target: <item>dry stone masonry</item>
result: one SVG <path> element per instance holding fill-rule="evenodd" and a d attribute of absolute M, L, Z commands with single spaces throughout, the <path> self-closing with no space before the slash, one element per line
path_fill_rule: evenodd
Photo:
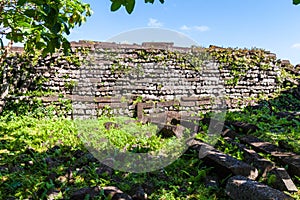
<path fill-rule="evenodd" d="M 140 45 L 123 45 L 112 43 L 79 41 L 71 43 L 74 49 L 82 48 L 87 51 L 78 56 L 82 62 L 80 66 L 75 65 L 73 61 L 57 55 L 38 60 L 37 65 L 33 67 L 36 76 L 41 77 L 43 81 L 39 85 L 33 81 L 24 81 L 22 77 L 17 79 L 23 87 L 15 88 L 14 93 L 22 94 L 23 88 L 34 91 L 39 87 L 44 91 L 52 91 L 51 95 L 39 97 L 46 106 L 55 104 L 61 106 L 61 110 L 65 109 L 63 101 L 71 101 L 73 110 L 66 114 L 74 118 L 87 118 L 94 117 L 104 114 L 118 114 L 136 117 L 145 123 L 152 122 L 160 128 L 160 133 L 163 138 L 173 137 L 182 138 L 184 128 L 189 129 L 192 134 L 199 132 L 200 127 L 189 121 L 184 119 L 182 115 L 190 115 L 215 109 L 239 109 L 243 106 L 256 104 L 261 93 L 268 96 L 285 87 L 299 84 L 299 67 L 293 67 L 286 61 L 276 60 L 276 55 L 260 50 L 242 50 L 226 49 L 213 46 L 207 49 L 174 47 L 172 43 L 144 43 Z M 226 154 L 203 142 L 195 139 L 189 141 L 190 148 L 199 152 L 199 158 L 207 165 L 217 169 L 216 173 L 219 178 L 226 178 L 226 194 L 233 199 L 292 199 L 282 191 L 295 192 L 299 191 L 292 180 L 295 176 L 300 176 L 300 156 L 250 135 L 258 129 L 256 125 L 240 122 L 226 122 L 227 127 L 234 127 L 234 131 L 224 127 L 222 135 L 227 143 L 238 148 L 244 154 L 243 161 Z M 113 198 L 136 199 L 125 194 L 116 187 L 96 188 L 82 188 L 72 194 L 72 199 L 83 199 L 88 193 L 92 198 L 102 191 Z M 6 101 L 31 101 L 32 96 L 22 96 L 12 95 L 5 99 L 1 99 L 0 103 Z M 268 186 L 264 183 L 259 182 L 260 178 L 265 179 L 269 176 L 275 177 L 275 181 Z M 269 160 L 262 156 L 260 152 L 269 155 L 274 161 Z M 209 124 L 210 119 L 201 119 L 202 124 Z M 107 129 L 118 125 L 107 122 Z M 15 61 L 10 64 L 17 69 L 19 65 Z M 237 131 L 243 132 L 246 136 L 238 136 Z M 288 113 L 276 113 L 285 117 Z M 288 166 L 287 170 L 281 166 Z M 238 143 L 234 138 L 240 139 Z M 52 163 L 51 158 L 47 163 Z M 205 153 L 201 152 L 204 147 Z"/>
<path fill-rule="evenodd" d="M 51 90 L 57 94 L 41 98 L 46 106 L 56 102 L 58 105 L 61 101 L 72 100 L 73 112 L 68 114 L 73 117 L 84 118 L 94 117 L 103 114 L 112 113 L 141 118 L 143 115 L 166 111 L 177 111 L 189 115 L 193 113 L 205 112 L 215 109 L 238 109 L 249 104 L 254 105 L 260 94 L 270 95 L 280 89 L 287 80 L 295 84 L 299 82 L 289 77 L 283 78 L 283 69 L 287 69 L 292 73 L 299 73 L 297 68 L 292 68 L 288 62 L 276 60 L 276 56 L 272 53 L 261 50 L 238 50 L 221 48 L 213 46 L 207 49 L 194 47 L 188 48 L 174 47 L 172 43 L 144 43 L 140 45 L 130 45 L 101 42 L 78 41 L 80 42 L 72 42 L 72 49 L 85 49 L 87 53 L 79 56 L 82 61 L 80 67 L 76 66 L 69 60 L 56 55 L 44 59 L 40 59 L 35 67 L 37 75 L 42 75 L 46 80 L 42 85 L 43 90 Z M 251 61 L 262 57 L 258 64 Z M 228 57 L 227 53 L 237 57 Z M 242 51 L 244 57 L 238 55 Z M 235 59 L 240 62 L 231 62 Z M 245 67 L 245 63 L 250 65 Z"/>

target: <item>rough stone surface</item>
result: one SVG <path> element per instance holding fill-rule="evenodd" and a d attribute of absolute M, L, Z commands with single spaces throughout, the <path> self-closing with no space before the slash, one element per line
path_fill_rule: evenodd
<path fill-rule="evenodd" d="M 91 198 L 95 197 L 95 196 L 100 194 L 101 189 L 97 186 L 93 187 L 82 188 L 74 192 L 70 197 L 70 199 L 76 200 L 80 200 L 85 199 L 85 198 L 88 194 L 90 197 Z"/>
<path fill-rule="evenodd" d="M 169 138 L 175 136 L 175 137 L 180 138 L 183 136 L 185 129 L 186 128 L 180 125 L 170 125 L 162 124 L 158 124 L 158 126 L 160 129 L 161 130 L 157 133 L 163 137 L 161 138 Z"/>
<path fill-rule="evenodd" d="M 228 98 L 225 103 L 228 109 L 239 109 L 244 106 L 257 104 L 254 100 L 248 100 L 252 97 L 257 97 L 261 93 L 270 94 L 280 87 L 280 83 L 277 79 L 280 74 L 280 68 L 271 62 L 268 69 L 253 68 L 247 72 L 241 81 L 235 86 L 224 84 L 228 80 L 233 79 L 228 68 L 218 69 L 219 64 L 213 61 L 205 61 L 198 72 L 188 61 L 167 54 L 170 52 L 180 55 L 185 58 L 198 51 L 192 48 L 181 48 L 160 43 L 148 46 L 150 43 L 139 45 L 128 45 L 100 42 L 92 42 L 80 41 L 78 42 L 72 42 L 72 48 L 87 48 L 90 50 L 88 55 L 82 55 L 81 59 L 85 62 L 79 67 L 75 66 L 67 61 L 62 59 L 57 55 L 40 60 L 35 74 L 47 76 L 47 80 L 42 86 L 43 90 L 52 89 L 53 91 L 65 95 L 61 98 L 43 97 L 42 99 L 45 106 L 52 104 L 62 105 L 61 100 L 71 100 L 75 111 L 66 114 L 76 118 L 90 118 L 98 116 L 104 113 L 102 110 L 108 106 L 112 108 L 111 112 L 133 117 L 136 113 L 136 109 L 143 111 L 147 114 L 153 113 L 153 107 L 149 108 L 138 107 L 133 103 L 139 96 L 143 97 L 142 104 L 151 101 L 156 101 L 156 108 L 161 108 L 165 111 L 184 111 L 190 113 L 207 112 L 213 108 L 212 99 L 216 93 L 223 91 Z M 129 94 L 133 94 L 124 102 L 121 101 L 121 96 L 125 96 Z M 126 71 L 133 69 L 135 73 L 126 76 Z M 266 56 L 274 57 L 273 54 L 266 52 Z M 136 80 L 133 88 L 132 80 Z M 181 65 L 187 65 L 184 69 Z M 148 52 L 150 57 L 145 56 Z M 0 104 L 0 110 L 3 108 Z"/>
<path fill-rule="evenodd" d="M 269 172 L 271 173 L 269 174 L 275 175 L 276 179 L 274 183 L 272 183 L 272 187 L 274 188 L 282 191 L 297 192 L 298 190 L 294 183 L 291 179 L 289 175 L 285 169 L 283 168 L 275 168 Z"/>
<path fill-rule="evenodd" d="M 246 178 L 242 176 L 235 176 L 230 178 L 227 182 L 226 187 L 226 192 L 229 197 L 234 200 L 291 200 L 294 199 L 280 191 L 263 184 Z"/>
<path fill-rule="evenodd" d="M 232 126 L 236 128 L 236 130 L 241 130 L 242 132 L 247 134 L 248 133 L 252 133 L 257 131 L 258 129 L 259 128 L 255 125 L 243 122 L 226 122 L 227 125 Z"/>
<path fill-rule="evenodd" d="M 104 190 L 104 194 L 111 197 L 111 200 L 133 200 L 131 199 L 133 198 L 128 195 L 124 193 L 119 189 L 116 187 L 112 186 L 109 186 L 101 188 Z"/>
<path fill-rule="evenodd" d="M 235 142 L 231 139 L 227 137 L 227 139 L 225 136 L 224 140 L 230 144 L 238 147 L 243 153 L 243 157 L 245 162 L 250 163 L 255 167 L 261 171 L 261 176 L 264 177 L 266 176 L 267 172 L 268 172 L 274 168 L 275 168 L 275 163 L 271 161 L 264 158 L 257 153 L 253 150 L 246 147 L 245 145 Z"/>
<path fill-rule="evenodd" d="M 283 165 L 288 165 L 288 173 L 291 175 L 295 175 L 300 177 L 300 155 L 290 152 L 288 152 L 280 148 L 279 147 L 268 142 L 263 141 L 253 136 L 248 135 L 250 136 L 245 136 L 240 138 L 240 141 L 251 146 L 252 147 L 257 151 L 269 154 L 273 157 L 279 162 Z"/>
<path fill-rule="evenodd" d="M 241 175 L 254 180 L 258 177 L 258 170 L 254 167 L 248 164 L 233 157 L 223 153 L 215 149 L 211 146 L 205 143 L 195 140 L 194 140 L 189 143 L 190 146 L 198 151 L 199 151 L 199 158 L 201 159 L 207 164 L 214 167 L 216 170 L 217 168 L 216 172 L 220 177 L 225 178 L 225 177 L 230 175 L 231 174 L 237 175 Z"/>

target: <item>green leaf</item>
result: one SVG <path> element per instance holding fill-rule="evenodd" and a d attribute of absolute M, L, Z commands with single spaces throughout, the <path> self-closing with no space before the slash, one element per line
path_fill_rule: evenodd
<path fill-rule="evenodd" d="M 1 49 L 4 49 L 4 46 L 2 38 L 0 38 L 0 45 Z"/>
<path fill-rule="evenodd" d="M 117 11 L 121 6 L 122 5 L 120 1 L 116 0 L 114 2 L 113 0 L 111 7 L 111 11 Z"/>
<path fill-rule="evenodd" d="M 52 28 L 52 32 L 56 34 L 60 32 L 62 27 L 61 28 L 61 24 L 60 23 L 56 23 Z"/>
<path fill-rule="evenodd" d="M 153 5 L 154 1 L 155 0 L 145 0 L 145 3 L 152 3 Z"/>
<path fill-rule="evenodd" d="M 65 30 L 66 34 L 69 35 L 70 33 L 70 31 L 66 23 L 63 23 Z"/>
<path fill-rule="evenodd" d="M 62 47 L 65 55 L 69 55 L 69 53 L 71 49 L 71 44 L 68 42 L 70 41 L 64 40 L 62 44 Z"/>
<path fill-rule="evenodd" d="M 37 10 L 31 9 L 27 10 L 24 12 L 25 15 L 31 18 L 34 18 L 36 11 Z"/>
<path fill-rule="evenodd" d="M 42 42 L 38 42 L 37 44 L 36 42 L 36 47 L 37 49 L 41 49 L 45 47 L 46 45 Z"/>
<path fill-rule="evenodd" d="M 162 3 L 163 5 L 164 1 L 165 0 L 159 0 L 161 4 Z"/>
<path fill-rule="evenodd" d="M 23 6 L 26 2 L 28 0 L 18 0 L 17 6 L 18 5 L 19 6 Z"/>
<path fill-rule="evenodd" d="M 135 0 L 127 0 L 127 3 L 125 7 L 127 12 L 130 14 L 133 12 L 135 4 Z"/>
<path fill-rule="evenodd" d="M 293 0 L 293 4 L 296 5 L 300 4 L 300 0 Z"/>

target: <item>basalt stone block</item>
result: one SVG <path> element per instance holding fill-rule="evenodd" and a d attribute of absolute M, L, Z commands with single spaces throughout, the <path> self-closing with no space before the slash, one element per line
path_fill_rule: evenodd
<path fill-rule="evenodd" d="M 230 144 L 238 147 L 243 153 L 244 161 L 248 163 L 250 163 L 255 167 L 261 171 L 262 178 L 263 177 L 265 177 L 267 173 L 268 172 L 273 169 L 275 168 L 275 163 L 271 161 L 264 158 L 254 151 L 255 150 L 250 149 L 244 145 L 233 141 L 231 138 L 226 137 L 226 138 L 223 139 L 228 142 Z"/>
<path fill-rule="evenodd" d="M 205 162 L 217 169 L 217 172 L 220 177 L 224 177 L 225 174 L 227 176 L 226 177 L 231 174 L 237 175 L 241 175 L 253 180 L 255 180 L 258 176 L 258 170 L 254 167 L 248 164 L 233 157 L 213 149 L 213 150 L 208 151 L 206 156 L 203 159 Z"/>
<path fill-rule="evenodd" d="M 216 170 L 217 175 L 223 178 L 224 178 L 232 174 L 235 175 L 241 175 L 254 180 L 258 177 L 258 170 L 254 167 L 229 155 L 223 153 L 215 149 L 210 145 L 207 144 L 200 141 L 194 140 L 189 143 L 190 146 L 198 151 L 199 151 L 199 158 L 203 160 L 206 164 L 211 166 L 218 170 Z"/>
<path fill-rule="evenodd" d="M 257 151 L 269 154 L 279 162 L 283 165 L 288 165 L 288 173 L 291 175 L 295 175 L 300 177 L 300 155 L 290 152 L 288 152 L 280 148 L 279 147 L 268 142 L 265 142 L 253 136 L 245 136 L 240 138 L 240 141 L 249 145 L 254 149 Z"/>
<path fill-rule="evenodd" d="M 258 129 L 259 128 L 255 125 L 243 122 L 227 122 L 225 123 L 234 127 L 238 130 L 240 130 L 245 133 L 252 133 L 257 131 Z"/>
<path fill-rule="evenodd" d="M 274 175 L 275 177 L 275 181 L 270 185 L 275 188 L 282 191 L 297 192 L 298 190 L 294 183 L 291 179 L 289 175 L 285 169 L 283 168 L 273 168 L 275 169 L 271 170 L 269 174 Z"/>
<path fill-rule="evenodd" d="M 226 187 L 226 192 L 228 196 L 234 200 L 292 200 L 293 198 L 280 191 L 263 184 L 246 178 L 247 177 L 239 176 L 235 176 L 230 178 L 227 182 Z"/>
<path fill-rule="evenodd" d="M 126 194 L 122 191 L 116 187 L 112 186 L 109 186 L 101 188 L 104 190 L 104 194 L 110 198 L 112 200 L 132 200 L 132 197 Z"/>
<path fill-rule="evenodd" d="M 80 200 L 85 199 L 86 196 L 89 196 L 90 198 L 94 198 L 95 196 L 100 194 L 101 190 L 98 186 L 94 186 L 96 187 L 92 187 L 82 188 L 76 191 L 72 194 L 71 193 L 70 199 L 76 200 Z"/>
<path fill-rule="evenodd" d="M 158 135 L 160 135 L 164 138 L 169 138 L 175 136 L 175 137 L 180 138 L 184 135 L 184 132 L 186 128 L 180 125 L 170 125 L 158 124 L 159 129 L 160 127 L 160 132 L 159 130 Z"/>

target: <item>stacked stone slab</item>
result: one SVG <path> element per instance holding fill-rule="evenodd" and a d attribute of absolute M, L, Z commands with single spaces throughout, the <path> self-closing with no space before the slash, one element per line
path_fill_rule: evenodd
<path fill-rule="evenodd" d="M 113 113 L 131 116 L 137 116 L 137 103 L 145 103 L 151 101 L 155 103 L 178 100 L 180 105 L 169 105 L 160 109 L 149 108 L 142 111 L 147 114 L 160 111 L 181 111 L 186 114 L 204 112 L 216 108 L 238 109 L 247 105 L 255 105 L 255 98 L 262 94 L 269 95 L 282 86 L 277 77 L 280 77 L 280 66 L 273 62 L 269 63 L 270 68 L 264 69 L 257 67 L 251 67 L 236 85 L 225 84 L 226 81 L 233 78 L 229 68 L 219 68 L 218 62 L 211 58 L 200 49 L 175 47 L 172 43 L 144 43 L 140 45 L 129 45 L 112 43 L 79 41 L 80 42 L 72 42 L 72 49 L 85 48 L 89 50 L 88 55 L 81 55 L 82 64 L 79 68 L 68 61 L 63 59 L 58 55 L 39 60 L 37 67 L 37 73 L 45 77 L 47 81 L 43 85 L 43 89 L 66 95 L 72 95 L 69 99 L 73 100 L 74 117 L 84 118 L 93 117 L 102 113 L 103 108 L 112 108 Z M 45 97 L 45 105 L 49 105 L 51 97 Z M 120 101 L 104 102 L 109 98 L 116 98 Z M 202 61 L 194 60 L 192 54 L 199 58 L 202 57 Z M 276 56 L 266 51 L 265 56 Z M 135 101 L 142 96 L 142 101 Z M 222 97 L 222 102 L 215 97 Z M 219 101 L 218 105 L 213 101 Z M 282 67 L 287 66 L 283 63 Z"/>

